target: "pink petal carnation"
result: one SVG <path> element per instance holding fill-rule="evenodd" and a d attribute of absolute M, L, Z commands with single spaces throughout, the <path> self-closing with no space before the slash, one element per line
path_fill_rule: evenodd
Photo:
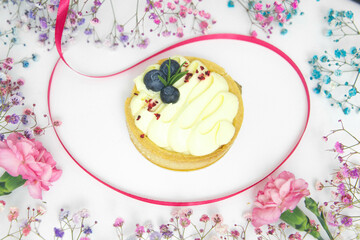
<path fill-rule="evenodd" d="M 51 155 L 43 146 L 41 142 L 27 139 L 22 135 L 18 133 L 11 133 L 4 141 L 0 142 L 0 167 L 4 168 L 10 175 L 15 176 L 21 175 L 23 179 L 27 180 L 25 184 L 28 188 L 30 194 L 33 198 L 42 199 L 42 190 L 48 191 L 51 183 L 59 179 L 63 171 L 56 169 L 56 163 Z"/>
<path fill-rule="evenodd" d="M 288 209 L 293 210 L 302 198 L 309 195 L 308 184 L 302 179 L 295 179 L 294 174 L 286 171 L 282 171 L 275 179 L 270 176 L 268 182 L 265 186 L 264 190 L 258 192 L 256 199 L 254 203 L 255 206 L 252 213 L 252 223 L 255 227 L 259 227 L 266 224 L 270 224 L 275 222 L 279 219 L 281 214 Z"/>

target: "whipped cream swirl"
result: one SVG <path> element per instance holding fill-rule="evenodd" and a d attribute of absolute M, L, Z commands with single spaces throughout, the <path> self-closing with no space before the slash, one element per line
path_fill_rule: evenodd
<path fill-rule="evenodd" d="M 185 62 L 181 70 L 183 71 L 188 70 L 188 74 L 174 84 L 180 93 L 180 99 L 174 104 L 166 104 L 161 101 L 159 92 L 154 92 L 147 89 L 143 81 L 144 75 L 149 71 L 155 69 L 159 69 L 161 65 L 155 64 L 150 66 L 139 76 L 134 80 L 138 93 L 132 99 L 130 106 L 132 114 L 135 120 L 135 125 L 152 141 L 159 147 L 172 151 L 197 156 L 201 156 L 209 154 L 213 152 L 221 146 L 230 142 L 235 132 L 233 121 L 238 111 L 239 101 L 234 94 L 229 92 L 229 87 L 226 80 L 220 75 L 214 72 L 210 72 L 203 63 L 197 60 L 190 62 L 185 58 L 180 56 L 175 56 L 170 59 L 176 60 L 180 65 Z"/>

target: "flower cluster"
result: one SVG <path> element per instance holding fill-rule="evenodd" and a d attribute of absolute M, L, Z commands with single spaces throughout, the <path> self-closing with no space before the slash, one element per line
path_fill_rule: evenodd
<path fill-rule="evenodd" d="M 204 214 L 196 221 L 190 219 L 194 212 L 189 208 L 175 208 L 171 214 L 172 216 L 167 224 L 162 224 L 155 229 L 152 224 L 148 223 L 143 225 L 137 224 L 133 235 L 138 239 L 150 240 L 171 239 L 186 239 L 191 238 L 196 240 L 205 239 L 205 237 L 211 237 L 215 239 L 224 239 L 231 238 L 235 240 L 238 239 L 245 239 L 245 233 L 251 220 L 247 220 L 247 223 L 245 227 L 235 224 L 231 227 L 224 223 L 222 215 L 218 214 L 211 216 Z M 117 218 L 113 225 L 116 231 L 119 240 L 124 240 L 123 232 L 123 228 L 125 221 L 121 218 Z"/>
<path fill-rule="evenodd" d="M 18 208 L 16 207 L 10 207 L 8 213 L 7 218 L 10 224 L 6 235 L 0 239 L 5 239 L 9 237 L 13 239 L 21 239 L 24 237 L 30 237 L 34 239 L 45 239 L 41 234 L 39 229 L 41 221 L 40 217 L 41 217 L 46 213 L 46 209 L 42 206 L 40 206 L 35 209 L 30 209 L 28 206 L 27 211 L 26 218 L 22 217 Z M 83 209 L 75 213 L 70 218 L 70 212 L 67 210 L 61 209 L 59 215 L 59 227 L 54 227 L 52 230 L 55 239 L 61 239 L 66 236 L 72 239 L 90 240 L 89 236 L 92 234 L 92 230 L 97 221 L 90 225 L 86 224 L 90 216 L 88 209 Z M 4 200 L 0 200 L 0 212 L 4 210 L 6 204 Z"/>
<path fill-rule="evenodd" d="M 65 235 L 66 232 L 69 232 L 71 239 L 75 239 L 74 238 L 82 240 L 90 240 L 90 236 L 93 232 L 93 228 L 97 223 L 97 221 L 90 225 L 85 221 L 88 221 L 90 214 L 87 209 L 83 209 L 77 212 L 70 216 L 70 211 L 61 209 L 59 214 L 59 218 L 60 226 L 53 229 L 54 233 L 54 239 L 62 239 Z"/>
<path fill-rule="evenodd" d="M 309 62 L 312 66 L 312 71 L 310 79 L 316 82 L 316 86 L 313 90 L 316 94 L 320 94 L 330 100 L 332 106 L 340 107 L 344 114 L 348 114 L 353 110 L 355 112 L 359 112 L 360 106 L 360 95 L 359 93 L 360 81 L 358 81 L 360 72 L 360 48 L 352 47 L 348 50 L 342 49 L 337 49 L 331 54 L 326 51 L 321 55 L 314 55 Z"/>
<path fill-rule="evenodd" d="M 331 9 L 330 9 L 327 17 L 325 17 L 329 26 L 329 27 L 326 32 L 326 36 L 333 38 L 335 42 L 339 42 L 342 38 L 349 36 L 360 36 L 360 31 L 356 24 L 354 20 L 354 16 L 353 12 L 349 10 L 347 11 L 338 11 Z"/>
<path fill-rule="evenodd" d="M 347 237 L 354 239 L 360 236 L 360 225 L 356 224 L 360 219 L 357 209 L 360 207 L 360 192 L 359 188 L 360 170 L 359 158 L 360 150 L 360 138 L 349 131 L 344 127 L 343 123 L 339 120 L 341 128 L 331 131 L 329 135 L 323 137 L 325 141 L 329 141 L 330 137 L 337 136 L 345 136 L 347 143 L 341 140 L 336 141 L 332 150 L 336 153 L 339 166 L 336 170 L 331 180 L 326 180 L 323 182 L 317 182 L 316 186 L 317 190 L 328 190 L 331 196 L 330 200 L 323 203 L 319 208 L 323 211 L 327 221 L 330 226 L 337 227 L 333 237 L 349 236 Z"/>
<path fill-rule="evenodd" d="M 197 34 L 205 34 L 210 29 L 211 25 L 216 23 L 209 12 L 199 8 L 199 2 L 202 0 L 151 0 L 141 1 L 137 0 L 136 4 L 135 13 L 128 19 L 119 19 L 119 12 L 116 12 L 116 2 L 109 0 L 111 7 L 113 19 L 111 31 L 103 36 L 98 31 L 101 21 L 98 16 L 105 1 L 95 0 L 91 1 L 74 1 L 70 6 L 61 43 L 65 44 L 74 40 L 76 35 L 81 32 L 86 36 L 88 42 L 92 41 L 113 48 L 120 45 L 133 47 L 146 48 L 150 41 L 147 35 L 151 33 L 164 37 L 175 36 L 180 38 L 184 36 L 186 28 Z M 0 12 L 6 10 L 10 13 L 11 17 L 8 21 L 9 24 L 14 25 L 27 31 L 32 30 L 36 32 L 38 36 L 38 41 L 45 45 L 49 46 L 49 51 L 54 45 L 54 32 L 56 20 L 56 15 L 59 5 L 59 0 L 42 1 L 38 0 L 32 1 L 13 1 L 11 5 L 5 0 L 0 1 Z"/>
<path fill-rule="evenodd" d="M 46 213 L 46 209 L 40 205 L 37 209 L 31 209 L 28 206 L 27 211 L 26 218 L 20 217 L 20 213 L 18 207 L 10 207 L 8 213 L 7 218 L 10 223 L 7 233 L 8 234 L 1 239 L 4 239 L 10 237 L 14 239 L 22 239 L 22 237 L 28 237 L 26 236 L 33 237 L 38 237 L 44 239 L 39 232 L 39 228 L 41 221 L 40 217 Z M 1 200 L 0 203 L 0 212 L 5 208 L 6 202 Z"/>
<path fill-rule="evenodd" d="M 248 15 L 251 22 L 251 27 L 250 32 L 251 36 L 255 37 L 259 36 L 257 32 L 254 28 L 255 27 L 263 31 L 267 35 L 268 39 L 274 30 L 274 27 L 279 26 L 280 28 L 280 33 L 283 35 L 287 34 L 288 30 L 286 26 L 291 24 L 291 20 L 297 15 L 302 15 L 303 13 L 299 13 L 298 7 L 299 7 L 300 0 L 295 0 L 271 1 L 267 3 L 263 1 L 247 0 L 236 0 L 246 11 Z M 228 0 L 228 7 L 234 7 L 234 0 Z"/>
<path fill-rule="evenodd" d="M 36 115 L 34 111 L 35 104 L 30 108 L 25 108 L 25 98 L 21 91 L 25 83 L 24 79 L 20 77 L 15 77 L 14 69 L 17 64 L 27 69 L 32 61 L 36 62 L 39 58 L 35 53 L 30 57 L 19 59 L 15 59 L 11 57 L 12 50 L 16 47 L 22 47 L 26 44 L 19 44 L 20 41 L 17 35 L 17 27 L 11 29 L 0 33 L 0 38 L 7 49 L 4 59 L 0 59 L 0 163 L 0 167 L 7 171 L 0 178 L 0 196 L 9 194 L 16 188 L 24 184 L 28 187 L 30 195 L 35 198 L 42 198 L 42 191 L 48 191 L 51 183 L 57 180 L 61 175 L 61 170 L 56 169 L 56 163 L 49 152 L 43 146 L 40 142 L 34 139 L 35 136 L 43 135 L 48 127 L 61 125 L 61 121 L 55 121 L 51 123 L 47 115 L 43 115 L 47 120 L 47 126 L 40 126 Z"/>

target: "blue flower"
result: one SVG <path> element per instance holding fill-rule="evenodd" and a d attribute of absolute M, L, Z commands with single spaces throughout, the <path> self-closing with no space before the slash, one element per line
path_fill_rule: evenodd
<path fill-rule="evenodd" d="M 314 79 L 319 79 L 321 76 L 320 70 L 319 72 L 317 69 L 313 69 L 312 75 Z"/>
<path fill-rule="evenodd" d="M 61 229 L 57 229 L 59 228 L 54 227 L 54 232 L 56 237 L 61 238 L 64 236 L 64 231 Z"/>
<path fill-rule="evenodd" d="M 229 8 L 233 8 L 234 6 L 234 2 L 231 0 L 228 1 L 228 6 Z"/>
<path fill-rule="evenodd" d="M 328 59 L 329 58 L 325 55 L 324 55 L 320 57 L 320 61 L 322 62 L 326 62 Z"/>
<path fill-rule="evenodd" d="M 320 85 L 316 85 L 318 86 L 312 90 L 317 94 L 319 94 L 321 90 L 321 86 Z"/>
<path fill-rule="evenodd" d="M 61 209 L 59 216 L 59 220 L 62 221 L 69 216 L 69 212 L 70 211 Z"/>
<path fill-rule="evenodd" d="M 333 31 L 330 29 L 329 29 L 326 34 L 326 36 L 330 37 L 331 36 L 333 35 Z"/>
<path fill-rule="evenodd" d="M 352 19 L 353 17 L 353 12 L 351 11 L 347 11 L 345 15 L 346 15 L 347 18 Z"/>
<path fill-rule="evenodd" d="M 323 80 L 323 81 L 325 84 L 329 84 L 331 82 L 331 78 L 327 75 L 324 75 Z"/>
<path fill-rule="evenodd" d="M 24 136 L 28 139 L 32 139 L 34 137 L 33 133 L 31 129 L 28 129 L 24 130 Z"/>
<path fill-rule="evenodd" d="M 348 115 L 350 112 L 350 108 L 347 107 L 343 109 L 343 113 L 346 115 Z"/>
<path fill-rule="evenodd" d="M 92 233 L 92 229 L 88 226 L 84 228 L 83 233 L 87 235 L 91 234 Z"/>
<path fill-rule="evenodd" d="M 347 56 L 346 55 L 346 51 L 343 49 L 338 50 L 340 49 L 336 49 L 334 53 L 335 55 L 335 57 L 339 58 Z"/>
<path fill-rule="evenodd" d="M 3 141 L 5 139 L 5 135 L 1 133 L 0 134 L 0 141 Z"/>
<path fill-rule="evenodd" d="M 281 35 L 286 35 L 288 32 L 288 30 L 284 28 L 284 29 L 281 30 Z"/>
<path fill-rule="evenodd" d="M 350 48 L 350 53 L 354 55 L 355 54 L 357 53 L 357 48 L 353 46 L 353 47 Z"/>
<path fill-rule="evenodd" d="M 8 122 L 13 123 L 11 124 L 16 124 L 20 121 L 20 117 L 18 115 L 14 114 L 12 114 L 8 120 Z"/>
<path fill-rule="evenodd" d="M 352 97 L 356 95 L 357 93 L 356 87 L 355 89 L 354 87 L 350 89 L 349 92 L 349 97 Z"/>
<path fill-rule="evenodd" d="M 339 69 L 338 69 L 334 71 L 335 76 L 341 76 L 342 75 L 342 71 Z"/>
<path fill-rule="evenodd" d="M 32 54 L 32 60 L 35 62 L 37 62 L 39 58 L 37 54 Z"/>
<path fill-rule="evenodd" d="M 29 121 L 28 120 L 26 115 L 23 115 L 21 118 L 21 122 L 25 125 L 27 125 Z"/>
<path fill-rule="evenodd" d="M 332 95 L 331 94 L 328 90 L 324 90 L 325 97 L 327 98 L 331 98 Z"/>
<path fill-rule="evenodd" d="M 29 66 L 29 62 L 27 60 L 23 60 L 22 63 L 22 64 L 24 68 L 28 68 Z"/>

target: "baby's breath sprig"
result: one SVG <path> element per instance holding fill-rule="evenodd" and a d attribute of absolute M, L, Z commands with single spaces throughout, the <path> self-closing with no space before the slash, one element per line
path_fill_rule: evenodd
<path fill-rule="evenodd" d="M 352 110 L 359 113 L 360 105 L 360 48 L 352 47 L 347 51 L 344 49 L 336 49 L 332 55 L 326 51 L 321 55 L 314 55 L 309 62 L 312 67 L 312 71 L 310 79 L 316 82 L 316 86 L 313 90 L 316 94 L 320 94 L 330 100 L 332 106 L 337 106 L 341 108 L 344 114 L 349 114 Z"/>
<path fill-rule="evenodd" d="M 258 34 L 254 27 L 260 30 L 266 34 L 268 39 L 273 32 L 275 27 L 280 26 L 280 34 L 284 35 L 288 33 L 287 25 L 291 25 L 293 18 L 298 15 L 303 15 L 303 11 L 299 13 L 298 5 L 299 7 L 300 0 L 269 1 L 249 0 L 228 0 L 228 7 L 235 7 L 234 2 L 236 2 L 245 9 L 251 22 L 250 32 L 251 36 L 256 37 L 258 36 Z"/>
<path fill-rule="evenodd" d="M 341 11 L 330 9 L 328 14 L 329 15 L 323 18 L 327 20 L 329 27 L 329 28 L 326 33 L 326 36 L 333 38 L 333 42 L 338 42 L 342 39 L 346 37 L 353 36 L 360 36 L 360 30 L 356 23 L 355 22 L 355 18 L 353 12 L 349 10 L 345 11 L 343 10 Z"/>

